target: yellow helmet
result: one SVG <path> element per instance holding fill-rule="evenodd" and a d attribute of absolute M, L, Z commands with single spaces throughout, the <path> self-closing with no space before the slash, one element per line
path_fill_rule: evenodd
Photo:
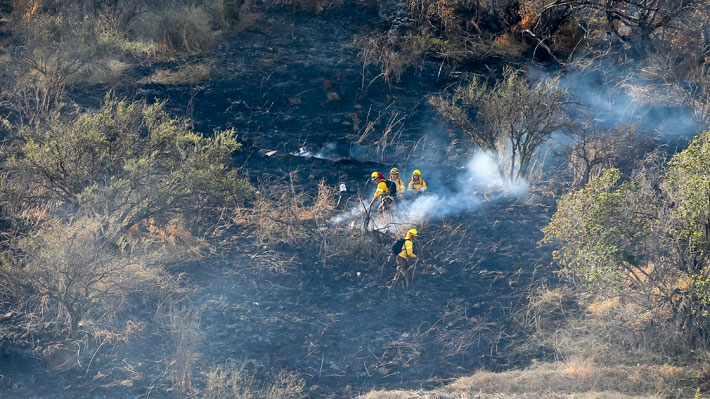
<path fill-rule="evenodd" d="M 399 170 L 395 167 L 396 168 L 392 168 L 390 172 L 392 174 L 398 174 L 399 172 Z"/>
<path fill-rule="evenodd" d="M 384 179 L 384 175 L 378 172 L 372 172 L 371 177 L 372 180 L 374 180 L 378 178 L 383 179 Z"/>
<path fill-rule="evenodd" d="M 418 170 L 414 170 L 412 174 L 413 175 L 421 175 L 421 174 L 420 170 L 416 169 Z"/>
<path fill-rule="evenodd" d="M 413 228 L 409 230 L 408 233 L 409 234 L 413 236 L 417 236 L 418 234 L 418 233 L 417 229 Z"/>

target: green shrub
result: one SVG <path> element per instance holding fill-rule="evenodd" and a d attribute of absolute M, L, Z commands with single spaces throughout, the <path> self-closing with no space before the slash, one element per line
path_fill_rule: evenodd
<path fill-rule="evenodd" d="M 619 296 L 628 303 L 634 303 L 634 315 L 629 315 L 629 306 L 620 306 L 621 312 L 634 328 L 624 330 L 637 332 L 629 344 L 650 347 L 655 351 L 687 351 L 688 345 L 701 346 L 709 344 L 703 331 L 710 323 L 710 253 L 708 249 L 710 202 L 710 179 L 707 172 L 710 168 L 710 132 L 698 136 L 688 148 L 674 156 L 670 163 L 665 164 L 661 155 L 652 153 L 637 169 L 628 181 L 622 181 L 619 171 L 610 169 L 578 191 L 571 192 L 558 202 L 558 208 L 549 225 L 543 229 L 545 236 L 543 242 L 558 244 L 554 256 L 561 267 L 560 272 L 586 291 L 601 299 Z"/>
<path fill-rule="evenodd" d="M 7 217 L 21 223 L 23 212 L 32 209 L 47 207 L 69 211 L 90 211 L 104 215 L 124 231 L 140 221 L 150 217 L 166 221 L 180 215 L 193 227 L 195 221 L 208 219 L 210 210 L 239 203 L 251 195 L 252 187 L 229 166 L 231 154 L 240 147 L 233 130 L 217 131 L 210 138 L 192 131 L 187 121 L 170 117 L 161 102 L 150 106 L 137 102 L 130 103 L 108 97 L 99 110 L 82 112 L 68 119 L 57 116 L 47 123 L 21 127 L 16 136 L 0 149 L 3 172 L 0 184 L 0 199 Z"/>

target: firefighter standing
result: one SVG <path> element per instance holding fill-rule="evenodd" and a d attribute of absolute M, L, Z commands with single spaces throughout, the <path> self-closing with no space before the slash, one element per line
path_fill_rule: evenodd
<path fill-rule="evenodd" d="M 399 170 L 396 168 L 392 168 L 390 172 L 390 180 L 394 182 L 396 185 L 398 194 L 403 194 L 406 192 L 406 188 L 405 184 L 401 178 L 400 179 Z"/>
<path fill-rule="evenodd" d="M 396 190 L 389 190 L 393 187 L 388 187 L 387 181 L 382 173 L 376 172 L 372 172 L 371 179 L 376 182 L 377 186 L 376 190 L 372 199 L 370 206 L 371 207 L 378 198 L 381 199 L 381 202 L 377 209 L 378 213 L 387 210 L 391 206 L 394 201 L 393 195 L 396 195 Z"/>
<path fill-rule="evenodd" d="M 422 179 L 420 170 L 414 170 L 411 180 L 408 186 L 410 190 L 415 194 L 421 194 L 427 191 L 427 187 L 426 182 Z"/>
<path fill-rule="evenodd" d="M 396 284 L 400 278 L 404 278 L 403 284 L 408 285 L 409 281 L 413 281 L 415 266 L 417 258 L 413 251 L 414 247 L 414 241 L 418 234 L 418 230 L 413 228 L 408 231 L 402 244 L 401 250 L 396 257 L 396 270 L 395 275 L 392 281 L 392 285 Z"/>

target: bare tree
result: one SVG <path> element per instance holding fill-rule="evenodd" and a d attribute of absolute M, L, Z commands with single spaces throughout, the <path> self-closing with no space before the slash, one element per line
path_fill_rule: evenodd
<path fill-rule="evenodd" d="M 704 4 L 704 0 L 555 0 L 543 6 L 544 10 L 559 8 L 568 9 L 575 13 L 588 16 L 590 12 L 604 18 L 608 24 L 609 30 L 620 36 L 631 36 L 641 38 L 647 38 L 658 29 L 672 27 L 672 22 L 679 16 L 692 13 L 696 9 Z"/>
<path fill-rule="evenodd" d="M 635 130 L 632 126 L 624 127 L 618 127 L 607 130 L 599 129 L 589 123 L 585 123 L 574 134 L 575 144 L 569 148 L 568 165 L 573 177 L 573 186 L 580 188 L 587 184 L 591 179 L 599 176 L 605 168 L 615 167 L 618 161 L 632 159 L 639 149 L 635 144 L 640 144 L 641 140 L 636 134 Z"/>
<path fill-rule="evenodd" d="M 24 304 L 11 304 L 12 313 L 23 314 L 23 318 L 37 320 L 35 334 L 43 330 L 59 337 L 75 337 L 84 319 L 100 320 L 108 325 L 122 309 L 130 295 L 150 295 L 165 286 L 170 285 L 172 280 L 157 263 L 166 255 L 165 251 L 149 251 L 142 255 L 118 248 L 107 238 L 110 233 L 105 230 L 105 223 L 97 218 L 81 218 L 74 221 L 64 222 L 57 220 L 47 222 L 35 234 L 19 240 L 16 247 L 4 253 L 4 285 L 0 286 L 0 297 L 7 298 L 17 297 L 17 290 L 26 289 Z M 172 285 L 171 291 L 176 293 L 180 290 Z"/>
<path fill-rule="evenodd" d="M 432 97 L 428 100 L 450 123 L 470 136 L 473 142 L 483 150 L 492 153 L 498 162 L 500 176 L 512 182 L 527 178 L 538 149 L 555 132 L 567 129 L 571 123 L 566 110 L 569 101 L 565 90 L 559 89 L 557 77 L 531 84 L 527 80 L 523 72 L 506 68 L 501 79 L 491 88 L 478 77 L 459 85 L 452 95 L 441 95 Z"/>

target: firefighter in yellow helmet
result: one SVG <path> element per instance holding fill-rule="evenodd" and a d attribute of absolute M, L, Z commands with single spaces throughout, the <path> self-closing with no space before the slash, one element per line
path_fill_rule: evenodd
<path fill-rule="evenodd" d="M 426 183 L 421 176 L 421 173 L 419 169 L 413 171 L 411 180 L 408 186 L 411 192 L 413 192 L 415 195 L 424 193 L 427 189 Z"/>
<path fill-rule="evenodd" d="M 370 209 L 374 203 L 377 199 L 381 199 L 381 202 L 377 209 L 378 213 L 387 210 L 391 206 L 394 201 L 394 195 L 396 195 L 396 188 L 394 188 L 394 184 L 392 182 L 386 183 L 388 182 L 383 174 L 379 172 L 372 172 L 371 179 L 376 182 L 377 186 L 376 190 L 370 204 Z"/>
<path fill-rule="evenodd" d="M 413 228 L 406 233 L 404 240 L 399 240 L 393 245 L 396 247 L 401 243 L 401 249 L 396 258 L 396 264 L 397 266 L 395 275 L 392 281 L 392 285 L 396 284 L 402 277 L 404 280 L 402 285 L 407 285 L 409 281 L 413 281 L 415 266 L 417 258 L 414 252 L 414 242 L 418 234 L 417 229 Z"/>
<path fill-rule="evenodd" d="M 398 194 L 404 194 L 406 191 L 406 187 L 404 182 L 400 177 L 399 170 L 396 168 L 392 168 L 390 172 L 390 176 L 389 180 L 395 183 L 397 187 L 397 190 Z"/>

